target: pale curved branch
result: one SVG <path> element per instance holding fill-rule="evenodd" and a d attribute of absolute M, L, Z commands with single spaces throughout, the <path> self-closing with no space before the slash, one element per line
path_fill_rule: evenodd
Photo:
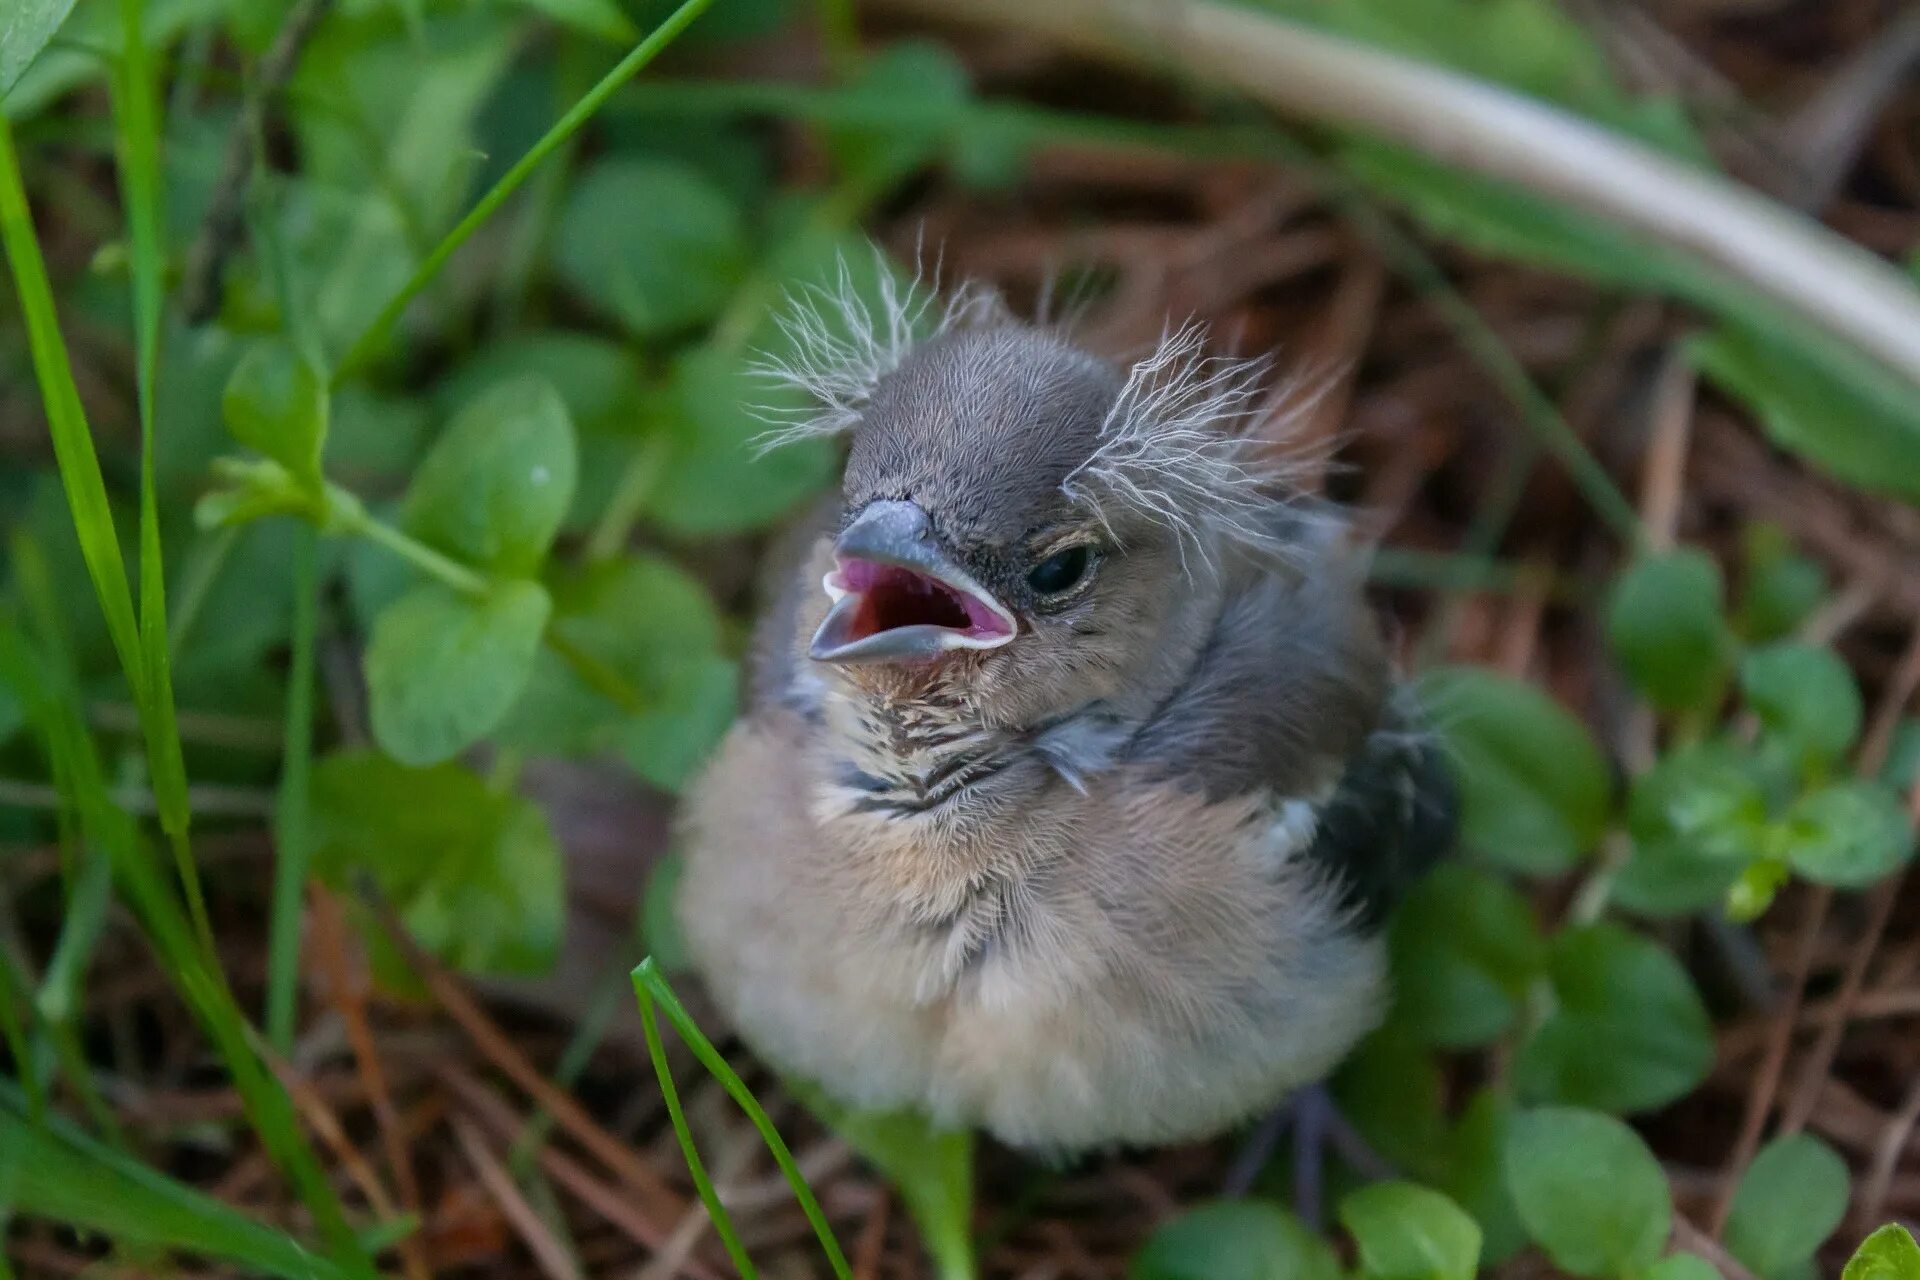
<path fill-rule="evenodd" d="M 1404 144 L 1461 168 L 1508 181 L 1602 217 L 1716 267 L 1920 383 L 1920 294 L 1900 271 L 1807 218 L 1719 175 L 1698 169 L 1556 108 L 1451 71 L 1217 0 L 883 0 L 887 5 L 927 16 L 1020 28 L 1085 53 L 1153 69 L 1173 67 L 1238 89 L 1283 113 L 1323 123 L 1354 127 Z"/>

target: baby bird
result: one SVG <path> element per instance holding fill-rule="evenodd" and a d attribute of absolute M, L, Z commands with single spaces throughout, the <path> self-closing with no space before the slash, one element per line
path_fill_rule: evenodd
<path fill-rule="evenodd" d="M 764 623 L 746 712 L 688 798 L 679 916 L 706 986 L 749 1044 L 772 1063 L 863 1109 L 909 1107 L 1051 1154 L 1207 1136 L 1252 1116 L 1327 1074 L 1385 1012 L 1383 910 L 1450 843 L 1454 808 L 1443 762 L 1396 690 L 1337 517 L 1290 487 L 1270 441 L 1252 438 L 1260 368 L 1208 356 L 1198 328 L 1173 330 L 1144 361 L 1119 366 L 964 295 L 922 340 L 910 336 L 922 304 L 890 296 L 880 315 L 828 293 L 790 320 L 798 355 L 780 368 L 818 407 L 793 432 L 845 434 L 850 446 L 838 508 L 800 558 Z"/>

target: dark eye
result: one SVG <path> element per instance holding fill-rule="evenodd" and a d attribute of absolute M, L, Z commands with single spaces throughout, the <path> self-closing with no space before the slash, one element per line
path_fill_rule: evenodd
<path fill-rule="evenodd" d="M 1084 545 L 1074 545 L 1054 553 L 1031 570 L 1028 576 L 1028 583 L 1035 592 L 1044 595 L 1055 595 L 1072 587 L 1085 576 L 1091 560 L 1089 549 Z"/>

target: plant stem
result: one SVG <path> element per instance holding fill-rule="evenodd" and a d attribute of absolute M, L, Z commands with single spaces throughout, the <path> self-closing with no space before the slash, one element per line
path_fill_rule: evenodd
<path fill-rule="evenodd" d="M 275 818 L 275 860 L 270 904 L 265 1029 L 269 1043 L 284 1056 L 291 1051 L 295 1024 L 303 899 L 311 850 L 310 793 L 315 666 L 319 585 L 317 531 L 309 527 L 298 530 L 293 581 L 293 650 L 288 686 L 281 783 Z"/>
<path fill-rule="evenodd" d="M 391 551 L 437 581 L 469 597 L 484 598 L 490 593 L 491 585 L 485 576 L 445 555 L 408 534 L 370 514 L 358 500 L 333 486 L 329 486 L 329 506 L 341 531 L 364 537 Z"/>
<path fill-rule="evenodd" d="M 550 128 L 442 238 L 345 353 L 332 375 L 335 386 L 366 363 L 378 350 L 410 302 L 432 281 L 453 253 L 525 182 L 538 165 L 579 130 L 615 91 L 647 65 L 714 1 L 710 0 L 685 0 Z"/>

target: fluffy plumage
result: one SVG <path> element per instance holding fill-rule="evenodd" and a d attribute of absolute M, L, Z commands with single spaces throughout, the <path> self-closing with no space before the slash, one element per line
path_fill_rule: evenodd
<path fill-rule="evenodd" d="M 1052 1150 L 1179 1139 L 1229 1126 L 1328 1070 L 1378 1020 L 1383 1004 L 1382 909 L 1447 844 L 1452 810 L 1433 750 L 1394 695 L 1383 652 L 1359 594 L 1357 560 L 1326 516 L 1305 519 L 1282 465 L 1246 442 L 1260 368 L 1209 358 L 1198 330 L 1175 329 L 1149 359 L 1123 369 L 1005 316 L 945 308 L 920 341 L 908 336 L 933 310 L 894 294 L 877 317 L 838 297 L 831 330 L 817 309 L 784 372 L 823 406 L 806 430 L 852 436 L 839 511 L 824 511 L 763 625 L 751 707 L 689 798 L 680 916 L 710 990 L 761 1053 L 857 1105 L 925 1107 L 945 1121 L 983 1125 L 1007 1141 Z M 877 555 L 946 581 L 976 584 L 1020 623 L 1010 640 L 921 660 L 841 664 L 807 656 L 830 603 L 818 585 L 849 557 Z M 861 513 L 881 509 L 925 517 L 907 544 L 876 543 Z M 1079 574 L 1036 576 L 1064 547 Z M 935 626 L 910 612 L 872 627 Z"/>

